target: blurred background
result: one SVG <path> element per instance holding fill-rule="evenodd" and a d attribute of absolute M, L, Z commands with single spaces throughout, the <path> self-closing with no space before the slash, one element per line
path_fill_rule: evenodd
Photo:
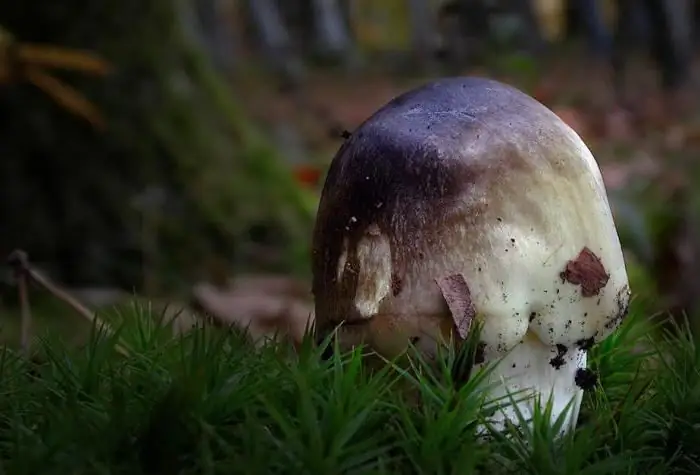
<path fill-rule="evenodd" d="M 697 68 L 700 49 L 700 2 L 689 0 L 136 0 L 93 2 L 85 0 L 0 1 L 0 255 L 24 249 L 35 268 L 95 311 L 139 298 L 182 317 L 204 309 L 222 322 L 261 321 L 270 328 L 305 318 L 310 310 L 309 258 L 311 230 L 325 170 L 345 135 L 392 97 L 431 78 L 449 75 L 482 75 L 514 84 L 550 107 L 584 138 L 601 165 L 627 256 L 636 307 L 651 316 L 688 316 L 700 323 L 700 176 L 697 172 L 700 132 Z M 85 332 L 80 318 L 69 317 L 39 285 L 30 286 L 35 334 L 44 328 L 73 339 Z M 17 277 L 10 266 L 1 267 L 0 340 L 16 343 L 19 325 Z"/>

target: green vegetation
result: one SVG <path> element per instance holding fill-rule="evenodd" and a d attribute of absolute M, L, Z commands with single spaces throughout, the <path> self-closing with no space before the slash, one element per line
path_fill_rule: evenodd
<path fill-rule="evenodd" d="M 597 388 L 586 395 L 579 429 L 571 436 L 555 439 L 556 430 L 539 415 L 530 431 L 496 435 L 488 442 L 475 436 L 478 424 L 486 422 L 490 404 L 476 387 L 478 374 L 461 386 L 455 383 L 451 370 L 456 355 L 448 355 L 436 371 L 413 357 L 408 371 L 391 366 L 372 372 L 362 366 L 360 352 L 321 360 L 321 349 L 307 342 L 297 354 L 285 346 L 251 347 L 239 333 L 203 327 L 177 339 L 141 306 L 109 316 L 120 330 L 110 337 L 94 329 L 89 345 L 76 350 L 52 337 L 44 339 L 31 363 L 5 348 L 0 358 L 0 467 L 3 473 L 307 473 L 312 474 L 367 473 L 461 473 L 521 474 L 696 473 L 700 467 L 700 377 L 698 349 L 681 327 L 655 332 L 642 314 L 633 314 L 618 332 L 595 349 L 591 364 L 600 376 Z M 113 351 L 117 341 L 128 350 L 128 357 Z"/>
<path fill-rule="evenodd" d="M 93 127 L 86 119 L 72 113 L 16 71 L 10 71 L 20 79 L 0 88 L 0 106 L 6 125 L 0 132 L 4 155 L 0 167 L 0 207 L 4 231 L 0 237 L 0 247 L 6 252 L 19 246 L 47 265 L 63 283 L 115 286 L 152 293 L 182 290 L 194 280 L 210 276 L 219 263 L 242 271 L 260 268 L 258 247 L 288 250 L 266 270 L 302 273 L 309 255 L 307 241 L 316 198 L 298 187 L 276 148 L 248 117 L 223 74 L 219 73 L 191 30 L 188 0 L 135 2 L 108 5 L 35 0 L 31 8 L 12 2 L 0 3 L 1 26 L 20 44 L 34 44 L 88 52 L 108 62 L 113 70 L 105 77 L 96 78 L 64 71 L 51 71 L 67 86 L 74 88 L 104 118 L 104 127 Z M 0 43 L 0 51 L 17 45 L 6 35 L 9 46 Z"/>
<path fill-rule="evenodd" d="M 310 108 L 276 92 L 274 79 L 247 75 L 255 66 L 243 60 L 237 81 L 248 86 L 231 89 L 232 80 L 217 70 L 190 27 L 189 0 L 116 3 L 34 0 L 30 9 L 19 2 L 0 3 L 1 25 L 14 35 L 0 38 L 0 50 L 14 69 L 15 41 L 80 50 L 108 61 L 115 70 L 100 79 L 60 70 L 55 77 L 75 88 L 104 119 L 104 127 L 94 127 L 28 81 L 19 81 L 7 65 L 0 101 L 5 127 L 0 132 L 3 154 L 0 178 L 1 249 L 24 248 L 38 265 L 67 287 L 122 287 L 144 296 L 99 315 L 119 331 L 109 335 L 92 327 L 62 304 L 30 290 L 35 343 L 31 360 L 18 353 L 20 318 L 10 281 L 2 278 L 0 316 L 0 474 L 239 474 L 593 474 L 700 474 L 700 353 L 686 326 L 649 317 L 659 310 L 687 311 L 697 333 L 700 328 L 697 269 L 700 264 L 697 171 L 689 165 L 698 144 L 696 124 L 678 123 L 686 137 L 676 153 L 665 144 L 669 131 L 652 123 L 624 141 L 605 129 L 591 145 L 602 163 L 638 160 L 639 147 L 662 166 L 610 192 L 636 298 L 624 327 L 594 349 L 589 365 L 600 376 L 595 389 L 586 394 L 577 432 L 562 438 L 540 413 L 529 431 L 476 436 L 499 402 L 487 401 L 477 384 L 484 373 L 465 382 L 462 356 L 473 353 L 448 354 L 437 369 L 422 362 L 417 355 L 380 369 L 363 366 L 360 352 L 321 359 L 322 349 L 308 342 L 298 351 L 281 344 L 255 349 L 240 332 L 206 326 L 176 338 L 160 316 L 154 299 L 187 301 L 192 283 L 251 271 L 308 274 L 309 233 L 318 196 L 295 183 L 287 150 L 264 132 L 257 113 L 287 99 L 295 125 L 318 121 L 325 137 L 328 123 Z M 579 90 L 593 80 L 590 74 L 553 75 L 546 61 L 506 52 L 492 55 L 484 69 L 545 98 L 550 105 L 567 104 L 586 131 L 606 118 Z M 365 72 L 356 78 L 330 75 L 327 81 L 347 83 L 319 103 L 346 121 L 339 124 L 350 129 L 384 101 L 383 83 Z M 346 94 L 375 80 L 379 93 Z M 306 94 L 317 98 L 325 92 L 310 80 Z M 268 100 L 257 103 L 248 97 L 256 91 Z M 335 150 L 339 143 L 324 138 L 326 146 Z M 678 185 L 670 169 L 685 177 Z"/>

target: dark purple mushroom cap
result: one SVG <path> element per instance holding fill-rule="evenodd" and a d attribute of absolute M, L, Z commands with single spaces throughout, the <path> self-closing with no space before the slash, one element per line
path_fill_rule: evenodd
<path fill-rule="evenodd" d="M 398 96 L 376 112 L 346 139 L 331 163 L 321 197 L 313 239 L 313 285 L 316 332 L 322 337 L 344 322 L 340 335 L 351 345 L 363 341 L 389 354 L 425 337 L 432 341 L 455 333 L 464 338 L 472 318 L 482 318 L 487 346 L 497 353 L 514 346 L 530 331 L 552 346 L 602 338 L 615 328 L 626 311 L 629 292 L 623 258 L 598 165 L 577 134 L 546 107 L 519 90 L 492 80 L 477 78 L 453 78 L 438 80 Z"/>

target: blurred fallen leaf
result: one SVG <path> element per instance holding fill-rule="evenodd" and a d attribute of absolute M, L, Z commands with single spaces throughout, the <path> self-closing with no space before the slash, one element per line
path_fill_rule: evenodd
<path fill-rule="evenodd" d="M 196 305 L 220 322 L 247 330 L 250 337 L 258 345 L 277 337 L 288 338 L 295 344 L 300 344 L 306 331 L 313 323 L 311 295 L 308 289 L 297 280 L 282 276 L 246 276 L 232 281 L 224 286 L 217 286 L 207 283 L 199 283 L 193 287 L 193 297 Z"/>
<path fill-rule="evenodd" d="M 233 291 L 241 293 L 251 292 L 254 293 L 262 293 L 279 294 L 301 299 L 311 299 L 309 286 L 302 281 L 285 276 L 269 275 L 239 275 L 229 283 Z"/>

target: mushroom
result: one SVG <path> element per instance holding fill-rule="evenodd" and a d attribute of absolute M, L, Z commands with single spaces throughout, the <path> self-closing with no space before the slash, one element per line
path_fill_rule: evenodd
<path fill-rule="evenodd" d="M 335 332 L 341 349 L 363 343 L 385 357 L 396 357 L 412 343 L 431 358 L 443 342 L 466 339 L 472 320 L 481 322 L 482 361 L 476 367 L 492 362 L 497 365 L 489 377 L 496 397 L 518 390 L 539 396 L 517 404 L 524 415 L 531 415 L 536 400 L 545 405 L 551 394 L 554 419 L 571 403 L 564 430 L 576 425 L 584 387 L 594 384 L 586 370 L 586 356 L 590 346 L 608 336 L 626 316 L 630 294 L 623 255 L 599 167 L 581 138 L 548 108 L 516 88 L 484 78 L 448 78 L 432 82 L 394 98 L 365 121 L 343 143 L 332 162 L 325 181 L 314 228 L 312 269 L 317 338 Z M 507 420 L 519 424 L 514 410 L 506 408 L 495 419 L 496 426 Z"/>

